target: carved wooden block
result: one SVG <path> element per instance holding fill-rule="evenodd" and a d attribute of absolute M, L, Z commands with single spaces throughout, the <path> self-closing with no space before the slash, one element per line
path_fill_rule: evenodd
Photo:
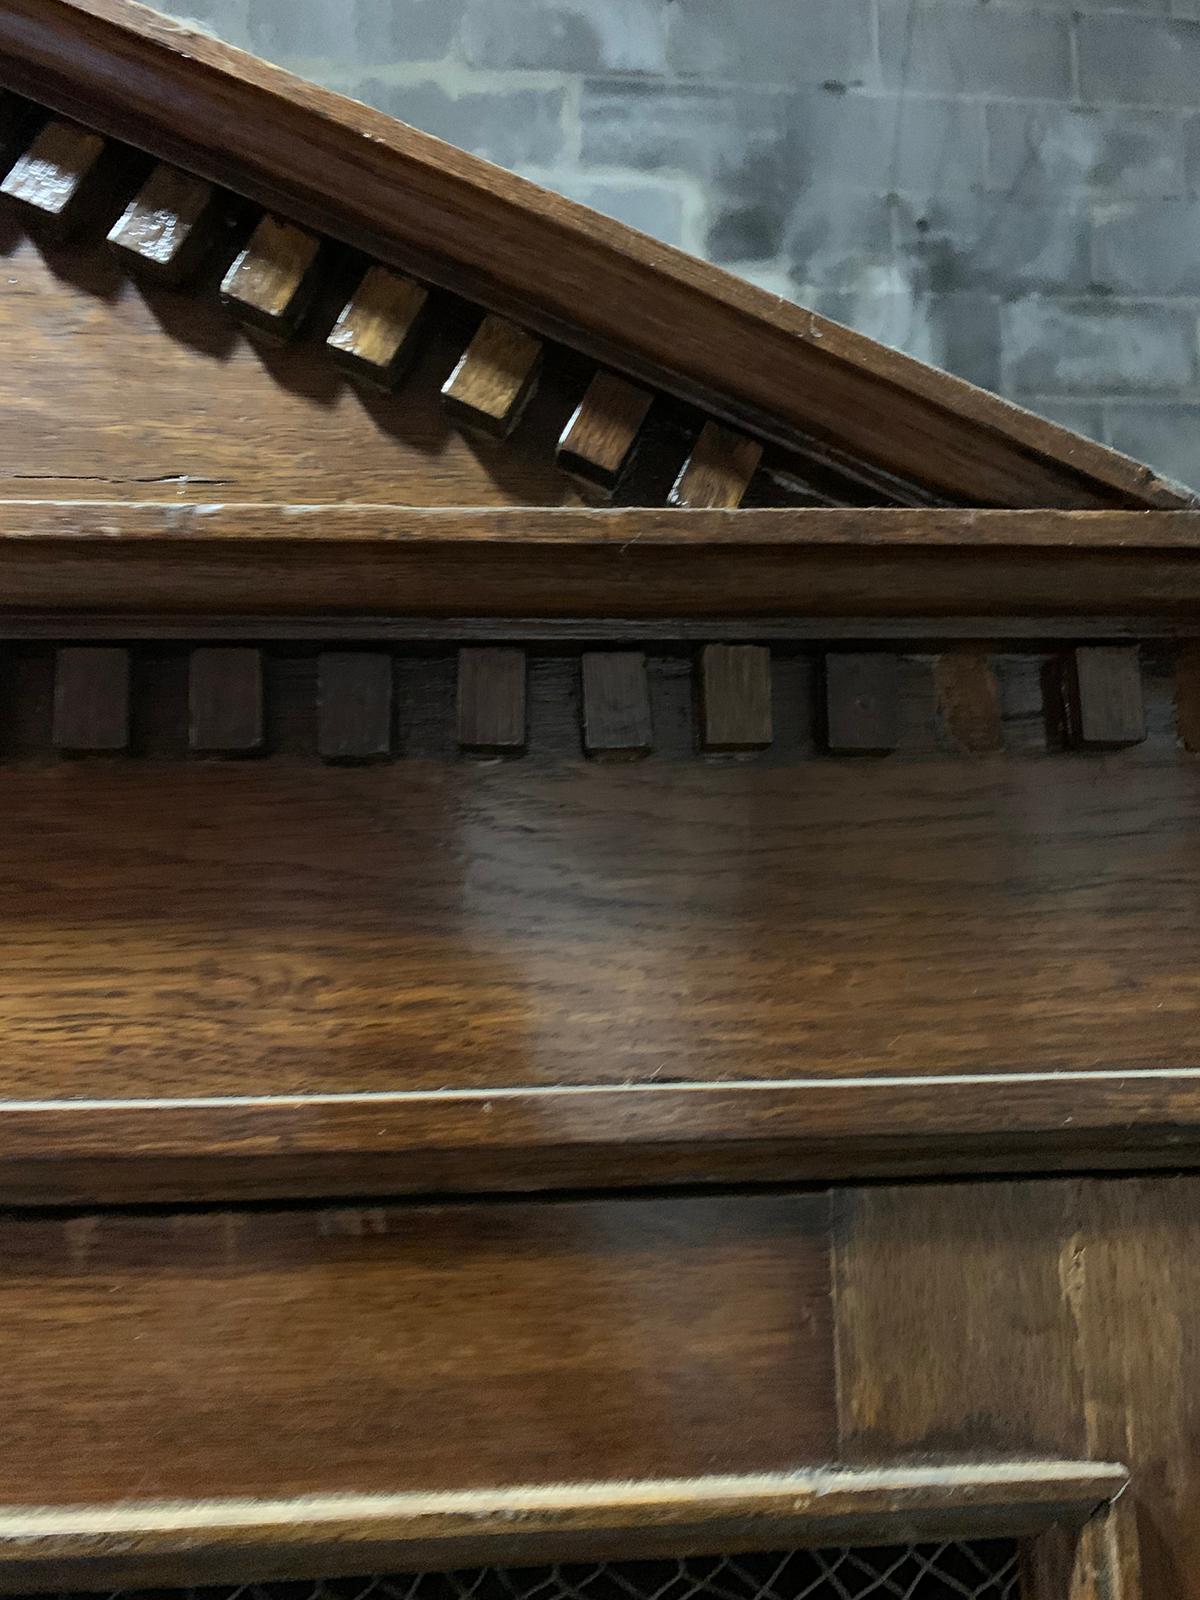
<path fill-rule="evenodd" d="M 110 244 L 133 265 L 171 282 L 179 282 L 195 270 L 212 240 L 216 209 L 216 193 L 211 184 L 166 164 L 158 164 L 107 236 Z"/>
<path fill-rule="evenodd" d="M 53 743 L 57 749 L 75 752 L 124 750 L 128 747 L 130 720 L 130 652 L 121 648 L 97 647 L 68 647 L 57 651 L 53 711 Z"/>
<path fill-rule="evenodd" d="M 1083 647 L 1074 650 L 1067 676 L 1068 719 L 1075 742 L 1082 746 L 1116 748 L 1141 743 L 1147 736 L 1139 657 L 1137 647 Z"/>
<path fill-rule="evenodd" d="M 105 141 L 97 134 L 67 122 L 53 120 L 45 124 L 26 151 L 19 156 L 0 185 L 0 193 L 30 209 L 54 234 L 62 237 L 84 221 L 90 205 L 89 180 L 93 178 L 105 149 Z"/>
<path fill-rule="evenodd" d="M 960 749 L 975 753 L 999 752 L 1003 747 L 1000 693 L 996 675 L 989 662 L 986 650 L 975 648 L 949 650 L 937 658 L 934 670 L 939 712 L 949 739 Z"/>
<path fill-rule="evenodd" d="M 699 509 L 708 508 L 736 508 L 741 502 L 762 458 L 762 447 L 758 441 L 709 421 L 705 425 L 671 492 L 670 501 L 675 506 Z"/>
<path fill-rule="evenodd" d="M 189 694 L 191 748 L 197 752 L 220 754 L 245 754 L 263 747 L 263 692 L 261 652 L 253 648 L 219 647 L 197 649 L 191 654 Z"/>
<path fill-rule="evenodd" d="M 614 491 L 631 459 L 639 433 L 653 400 L 652 395 L 612 373 L 602 372 L 596 375 L 563 433 L 558 446 L 558 460 L 561 467 L 572 475 L 607 493 Z"/>
<path fill-rule="evenodd" d="M 502 439 L 512 431 L 536 388 L 542 357 L 542 343 L 512 323 L 495 316 L 487 316 L 441 391 L 448 412 L 462 423 Z"/>
<path fill-rule="evenodd" d="M 458 743 L 464 751 L 475 754 L 518 755 L 525 750 L 527 739 L 526 714 L 526 659 L 523 650 L 500 648 L 461 649 L 458 660 L 457 719 Z"/>
<path fill-rule="evenodd" d="M 386 653 L 361 652 L 323 652 L 319 658 L 318 751 L 327 761 L 362 761 L 384 758 L 391 752 L 392 736 L 393 694 L 392 657 Z"/>
<path fill-rule="evenodd" d="M 221 285 L 222 300 L 242 319 L 281 338 L 293 333 L 310 302 L 316 283 L 316 268 L 320 247 L 319 238 L 272 215 L 263 216 L 250 240 L 231 265 Z"/>
<path fill-rule="evenodd" d="M 825 660 L 825 705 L 827 744 L 830 752 L 850 754 L 882 754 L 893 750 L 898 742 L 899 706 L 897 664 L 894 656 L 881 652 L 869 653 L 830 653 Z"/>
<path fill-rule="evenodd" d="M 702 743 L 704 749 L 711 752 L 751 751 L 769 747 L 773 738 L 772 698 L 770 650 L 760 646 L 709 645 L 704 648 L 701 658 Z"/>
<path fill-rule="evenodd" d="M 386 386 L 397 378 L 415 350 L 417 331 L 428 302 L 428 291 L 417 282 L 378 265 L 370 267 L 341 313 L 327 341 L 331 353 L 350 371 Z"/>
<path fill-rule="evenodd" d="M 584 743 L 587 754 L 602 759 L 635 759 L 650 752 L 653 744 L 651 709 L 645 657 L 640 651 L 584 652 L 582 660 Z"/>

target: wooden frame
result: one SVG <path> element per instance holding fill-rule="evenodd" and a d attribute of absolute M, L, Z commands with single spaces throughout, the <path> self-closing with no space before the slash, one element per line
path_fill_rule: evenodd
<path fill-rule="evenodd" d="M 1039 1535 L 1081 1526 L 1126 1486 L 1128 1475 L 1118 1464 L 1036 1461 L 856 1470 L 832 1469 L 753 1477 L 511 1487 L 452 1493 L 351 1496 L 277 1501 L 205 1501 L 173 1506 L 129 1503 L 111 1507 L 0 1508 L 0 1592 L 28 1592 L 30 1586 L 115 1588 L 129 1585 L 192 1584 L 321 1574 L 331 1577 L 375 1570 L 414 1571 L 480 1565 L 713 1554 L 842 1544 Z"/>

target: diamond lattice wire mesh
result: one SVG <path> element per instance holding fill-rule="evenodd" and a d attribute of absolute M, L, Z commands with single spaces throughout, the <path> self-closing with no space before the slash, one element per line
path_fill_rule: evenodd
<path fill-rule="evenodd" d="M 1018 1547 L 1005 1540 L 872 1548 L 854 1548 L 671 1560 L 552 1565 L 530 1568 L 487 1568 L 461 1571 L 286 1582 L 114 1595 L 109 1600 L 1019 1600 Z M 57 1600 L 95 1600 L 91 1597 L 59 1596 Z"/>

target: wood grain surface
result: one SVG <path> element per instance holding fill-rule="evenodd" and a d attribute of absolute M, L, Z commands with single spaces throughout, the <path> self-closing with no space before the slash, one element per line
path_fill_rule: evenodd
<path fill-rule="evenodd" d="M 438 392 L 469 338 L 470 321 L 448 309 L 425 334 L 401 395 L 364 392 L 343 376 L 318 337 L 284 345 L 257 344 L 217 302 L 216 283 L 203 280 L 206 294 L 183 293 L 125 274 L 108 249 L 45 251 L 20 236 L 5 236 L 4 288 L 0 308 L 6 379 L 0 386 L 0 495 L 77 500 L 152 500 L 176 505 L 222 500 L 475 506 L 532 504 L 550 506 L 579 499 L 553 461 L 554 440 L 578 395 L 556 367 L 545 376 L 530 439 L 509 441 L 500 457 L 485 458 L 446 418 Z M 237 234 L 224 229 L 214 243 L 211 265 L 217 278 L 233 256 Z M 351 279 L 322 310 L 320 327 L 327 327 L 354 286 Z M 70 332 L 70 362 L 62 361 L 63 330 Z"/>
<path fill-rule="evenodd" d="M 78 1217 L 6 1217 L 0 1227 L 0 1342 L 8 1397 L 0 1427 L 0 1502 L 9 1506 L 470 1489 L 524 1484 L 703 1476 L 718 1462 L 726 1473 L 784 1470 L 829 1459 L 836 1445 L 825 1199 L 821 1197 L 616 1201 Z"/>
<path fill-rule="evenodd" d="M 633 377 L 707 405 L 735 423 L 828 443 L 948 495 L 984 504 L 1177 506 L 1190 499 L 1129 460 L 556 196 L 370 110 L 310 85 L 125 0 L 10 0 L 0 20 L 3 83 L 96 127 L 357 248 L 386 265 L 426 275 L 541 333 L 560 338 Z"/>
<path fill-rule="evenodd" d="M 135 269 L 150 272 L 171 283 L 182 282 L 194 272 L 218 235 L 218 198 L 211 185 L 167 165 L 159 163 L 108 234 L 108 241 Z"/>
<path fill-rule="evenodd" d="M 733 511 L 421 508 L 382 504 L 163 502 L 160 482 L 153 503 L 0 499 L 1 612 L 91 610 L 101 614 L 309 616 L 362 615 L 456 618 L 744 619 L 851 618 L 868 629 L 880 618 L 950 619 L 1000 617 L 1027 629 L 1030 618 L 1102 617 L 1101 636 L 1133 615 L 1189 631 L 1200 609 L 1200 526 L 1192 515 L 1064 514 L 777 509 Z"/>

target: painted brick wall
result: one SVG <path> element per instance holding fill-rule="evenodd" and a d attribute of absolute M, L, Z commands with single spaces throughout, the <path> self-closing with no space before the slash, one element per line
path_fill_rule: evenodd
<path fill-rule="evenodd" d="M 1200 488 L 1200 0 L 817 0 L 176 0 L 161 7 L 795 299 L 1122 448 Z"/>

